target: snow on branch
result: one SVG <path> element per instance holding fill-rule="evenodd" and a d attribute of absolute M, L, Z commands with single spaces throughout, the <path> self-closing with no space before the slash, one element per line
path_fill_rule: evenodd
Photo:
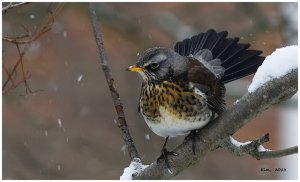
<path fill-rule="evenodd" d="M 265 149 L 262 145 L 262 144 L 269 141 L 269 134 L 265 134 L 265 135 L 256 140 L 250 141 L 246 143 L 242 144 L 236 140 L 232 137 L 226 138 L 221 144 L 221 145 L 223 148 L 227 148 L 232 151 L 235 155 L 240 156 L 247 155 L 247 154 L 252 156 L 256 158 L 256 159 L 260 159 L 260 154 L 271 150 Z"/>
<path fill-rule="evenodd" d="M 281 48 L 275 50 L 271 55 L 267 56 L 263 63 L 258 69 L 255 75 L 251 84 L 248 89 L 248 92 L 252 92 L 254 91 L 265 83 L 265 82 L 275 78 L 277 78 L 284 75 L 289 72 L 289 71 L 298 67 L 298 46 L 293 45 L 295 46 L 289 46 Z"/>
<path fill-rule="evenodd" d="M 268 149 L 265 149 L 262 144 L 269 141 L 269 134 L 265 134 L 265 135 L 256 140 L 243 143 L 241 143 L 233 138 L 231 136 L 223 140 L 220 144 L 221 147 L 229 149 L 231 151 L 237 156 L 251 155 L 252 156 L 259 160 L 265 158 L 272 158 L 281 157 L 293 154 L 298 153 L 298 147 L 296 146 L 285 149 L 273 151 Z"/>
<path fill-rule="evenodd" d="M 120 180 L 132 180 L 133 175 L 135 175 L 139 173 L 147 167 L 148 167 L 148 165 L 144 165 L 142 164 L 140 159 L 138 158 L 134 158 L 131 162 L 129 166 L 126 169 L 125 167 L 123 174 L 120 176 Z"/>

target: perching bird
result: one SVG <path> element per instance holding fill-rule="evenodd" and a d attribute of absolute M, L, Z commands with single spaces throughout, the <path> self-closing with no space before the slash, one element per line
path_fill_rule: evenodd
<path fill-rule="evenodd" d="M 225 92 L 225 88 L 224 84 L 254 73 L 261 64 L 265 58 L 259 55 L 263 52 L 256 50 L 248 50 L 251 44 L 246 44 L 238 43 L 239 38 L 226 38 L 228 33 L 226 30 L 218 33 L 212 28 L 205 33 L 201 33 L 193 37 L 176 43 L 173 49 L 161 47 L 156 47 L 148 49 L 140 55 L 136 64 L 128 68 L 129 71 L 137 72 L 141 75 L 143 80 L 139 104 L 139 110 L 151 130 L 158 135 L 165 138 L 161 157 L 165 158 L 166 165 L 170 169 L 167 156 L 174 153 L 166 151 L 166 144 L 169 137 L 188 134 L 203 127 L 209 122 L 222 113 L 225 109 L 225 103 L 224 98 Z M 193 150 L 195 153 L 195 147 L 193 144 Z"/>

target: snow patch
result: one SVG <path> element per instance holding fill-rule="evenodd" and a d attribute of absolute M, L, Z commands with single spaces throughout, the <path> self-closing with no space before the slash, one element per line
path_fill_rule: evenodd
<path fill-rule="evenodd" d="M 132 180 L 132 175 L 135 174 L 139 173 L 145 169 L 145 168 L 149 166 L 150 165 L 144 165 L 142 164 L 140 159 L 138 158 L 134 158 L 128 167 L 125 168 L 123 173 L 120 177 L 120 180 Z"/>
<path fill-rule="evenodd" d="M 288 46 L 281 48 L 275 50 L 271 55 L 267 56 L 263 63 L 258 69 L 255 75 L 251 84 L 248 89 L 249 93 L 253 92 L 258 88 L 262 86 L 266 82 L 275 78 L 278 78 L 286 74 L 292 70 L 298 68 L 298 48 L 297 44 L 292 46 Z"/>
<path fill-rule="evenodd" d="M 258 151 L 261 152 L 271 151 L 273 150 L 267 149 L 265 149 L 261 144 L 258 148 Z"/>
<path fill-rule="evenodd" d="M 236 105 L 240 100 L 238 98 L 234 103 L 233 105 Z"/>
<path fill-rule="evenodd" d="M 251 143 L 251 141 L 249 141 L 242 143 L 236 140 L 232 137 L 230 135 L 230 142 L 234 145 L 238 147 L 246 145 Z"/>

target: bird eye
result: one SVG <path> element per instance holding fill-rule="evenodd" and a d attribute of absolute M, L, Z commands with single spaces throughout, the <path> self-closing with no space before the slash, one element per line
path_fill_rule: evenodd
<path fill-rule="evenodd" d="M 157 63 L 151 63 L 150 66 L 151 69 L 155 69 L 158 68 L 159 64 Z"/>

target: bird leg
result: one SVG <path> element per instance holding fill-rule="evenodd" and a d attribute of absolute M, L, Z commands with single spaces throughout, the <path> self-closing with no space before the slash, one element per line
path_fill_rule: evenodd
<path fill-rule="evenodd" d="M 166 137 L 163 147 L 161 151 L 161 155 L 160 156 L 157 160 L 157 164 L 159 160 L 164 159 L 164 160 L 169 172 L 172 173 L 173 173 L 170 167 L 170 165 L 168 159 L 168 155 L 172 155 L 177 156 L 178 154 L 174 152 L 167 151 L 166 146 L 168 139 L 168 137 Z"/>
<path fill-rule="evenodd" d="M 196 138 L 197 130 L 191 130 L 190 134 L 186 137 L 190 137 L 192 141 L 192 150 L 194 155 L 195 155 L 196 145 Z"/>

